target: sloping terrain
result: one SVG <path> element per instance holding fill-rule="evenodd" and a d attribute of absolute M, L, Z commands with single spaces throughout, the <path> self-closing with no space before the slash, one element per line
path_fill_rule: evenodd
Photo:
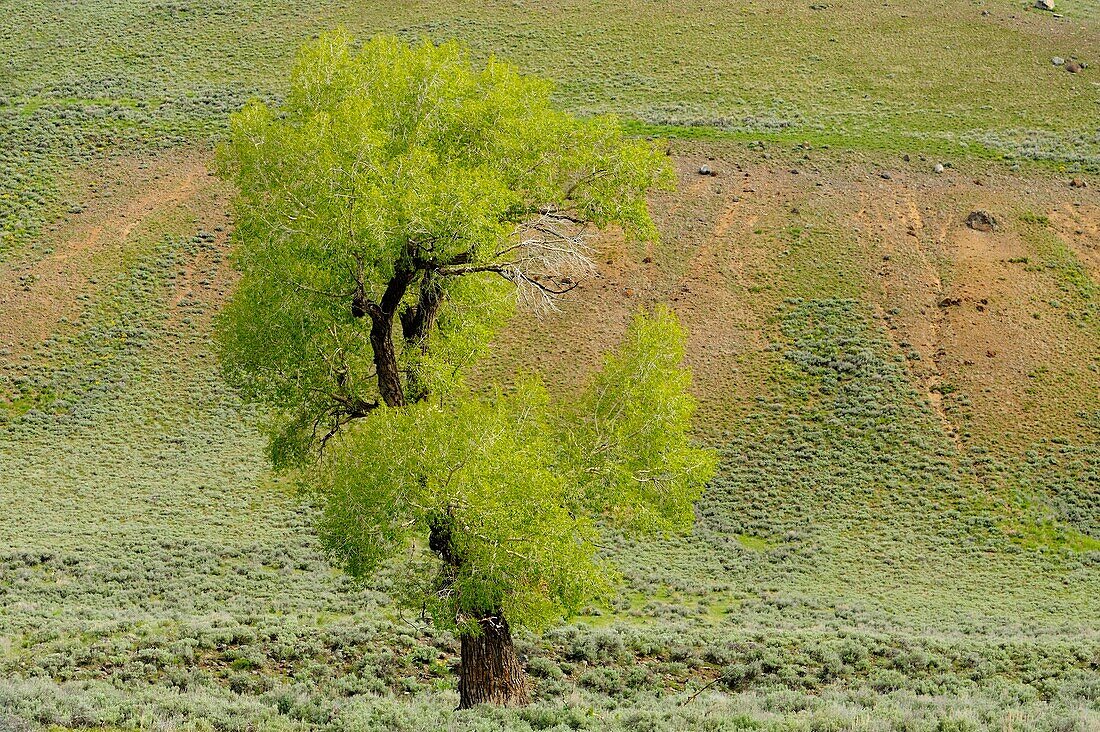
<path fill-rule="evenodd" d="M 0 15 L 0 506 L 0 728 L 188 730 L 1095 730 L 1100 729 L 1100 158 L 1100 29 L 1092 3 L 1057 0 L 1057 16 L 1020 2 L 641 2 L 540 0 L 383 3 L 11 0 Z M 453 711 L 457 642 L 392 600 L 399 562 L 367 586 L 354 586 L 322 557 L 305 507 L 268 471 L 255 419 L 217 377 L 210 320 L 234 282 L 228 259 L 231 192 L 208 171 L 228 113 L 251 95 L 277 98 L 297 43 L 338 23 L 361 35 L 388 30 L 409 38 L 458 38 L 558 81 L 560 101 L 578 113 L 617 111 L 640 133 L 669 139 L 680 186 L 650 200 L 662 241 L 641 247 L 604 232 L 599 277 L 576 289 L 559 313 L 519 317 L 499 338 L 481 376 L 507 379 L 519 368 L 537 369 L 566 394 L 619 338 L 636 307 L 668 301 L 688 329 L 700 439 L 721 452 L 722 470 L 698 505 L 696 530 L 688 537 L 606 538 L 606 553 L 624 572 L 623 597 L 539 636 L 519 638 L 536 690 L 530 709 Z M 990 233 L 965 226 L 970 211 L 988 210 L 998 222 Z M 1053 56 L 1086 63 L 1077 74 L 1051 63 Z"/>
<path fill-rule="evenodd" d="M 110 162 L 116 171 L 155 170 L 89 212 L 105 233 L 91 248 L 110 262 L 90 293 L 41 341 L 25 315 L 56 302 L 57 289 L 40 279 L 21 291 L 26 307 L 5 311 L 4 328 L 22 334 L 3 364 L 10 423 L 0 444 L 4 599 L 1 709 L 14 718 L 67 725 L 380 729 L 459 727 L 681 729 L 720 720 L 730 728 L 957 729 L 1089 729 L 1096 724 L 1100 534 L 1097 529 L 1097 366 L 1100 361 L 1095 282 L 1071 252 L 1095 248 L 1096 188 L 1073 189 L 1058 175 L 950 169 L 939 176 L 919 162 L 720 143 L 676 143 L 680 189 L 653 199 L 663 242 L 640 249 L 607 233 L 602 271 L 556 314 L 518 319 L 496 346 L 485 376 L 533 366 L 565 390 L 617 339 L 634 307 L 658 300 L 671 302 L 691 333 L 689 356 L 701 402 L 699 436 L 722 450 L 723 471 L 702 502 L 693 536 L 652 541 L 607 540 L 627 583 L 622 601 L 539 638 L 525 637 L 540 702 L 524 712 L 478 711 L 451 718 L 456 642 L 392 605 L 386 592 L 401 570 L 355 589 L 322 558 L 300 505 L 267 476 L 256 429 L 218 380 L 209 348 L 209 318 L 232 280 L 225 261 L 225 192 L 192 154 L 174 157 L 170 175 L 158 160 Z M 57 272 L 88 237 L 87 226 L 65 226 L 35 271 Z M 1001 219 L 998 232 L 975 233 L 962 222 L 978 202 Z M 1081 229 L 1054 223 L 1068 205 Z M 704 161 L 718 176 L 697 175 Z"/>

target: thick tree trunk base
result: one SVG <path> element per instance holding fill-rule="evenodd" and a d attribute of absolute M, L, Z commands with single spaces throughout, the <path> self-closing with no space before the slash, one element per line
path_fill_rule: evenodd
<path fill-rule="evenodd" d="M 494 616 L 479 620 L 481 632 L 478 636 L 464 635 L 461 640 L 461 664 L 459 684 L 460 702 L 459 708 L 464 709 L 480 704 L 489 704 L 507 706 L 519 706 L 528 702 L 525 672 L 516 655 L 509 627 L 502 614 L 498 613 Z"/>

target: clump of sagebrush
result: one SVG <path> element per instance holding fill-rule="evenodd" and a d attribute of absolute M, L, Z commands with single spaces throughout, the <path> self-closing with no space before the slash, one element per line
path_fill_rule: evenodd
<path fill-rule="evenodd" d="M 331 555 L 353 576 L 362 579 L 411 546 L 428 547 L 431 556 L 410 565 L 409 597 L 462 641 L 461 704 L 526 700 L 523 671 L 513 650 L 510 625 L 541 627 L 608 595 L 614 573 L 596 553 L 597 522 L 643 533 L 686 529 L 693 519 L 692 506 L 715 468 L 712 454 L 689 446 L 688 434 L 695 405 L 682 361 L 684 337 L 672 311 L 658 307 L 636 316 L 618 353 L 609 357 L 585 393 L 553 403 L 538 377 L 517 375 L 513 383 L 471 390 L 462 378 L 519 304 L 547 308 L 594 270 L 597 227 L 615 223 L 636 238 L 657 234 L 645 204 L 647 190 L 672 184 L 672 166 L 655 144 L 628 138 L 615 117 L 576 118 L 554 106 L 549 84 L 496 59 L 478 65 L 459 43 L 409 45 L 390 37 L 374 38 L 356 51 L 348 36 L 333 32 L 302 48 L 285 102 L 276 110 L 256 101 L 231 118 L 231 138 L 221 151 L 222 170 L 239 188 L 234 252 L 243 277 L 220 319 L 219 339 L 226 378 L 271 415 L 271 455 L 276 467 L 294 471 L 321 507 L 320 533 Z"/>

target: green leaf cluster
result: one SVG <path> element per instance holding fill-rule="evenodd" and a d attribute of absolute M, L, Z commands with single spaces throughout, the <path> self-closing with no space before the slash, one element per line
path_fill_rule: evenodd
<path fill-rule="evenodd" d="M 272 431 L 273 457 L 286 464 L 306 459 L 322 434 L 343 416 L 378 400 L 369 334 L 371 323 L 354 309 L 354 301 L 381 303 L 397 277 L 413 272 L 397 311 L 413 308 L 430 280 L 443 293 L 438 324 L 425 342 L 409 343 L 397 332 L 396 345 L 403 372 L 420 391 L 452 388 L 514 308 L 514 282 L 519 266 L 508 255 L 516 250 L 523 225 L 549 210 L 595 227 L 615 223 L 634 236 L 648 238 L 656 234 L 644 203 L 647 190 L 672 185 L 672 167 L 653 143 L 628 138 L 616 117 L 577 118 L 553 106 L 550 84 L 493 57 L 479 66 L 460 43 L 409 45 L 393 37 L 379 36 L 357 47 L 344 32 L 332 32 L 309 43 L 298 54 L 287 99 L 277 109 L 255 100 L 232 116 L 230 135 L 219 151 L 219 171 L 237 185 L 235 259 L 245 276 L 221 317 L 221 356 L 230 382 L 279 414 Z M 468 276 L 444 276 L 459 266 Z"/>
<path fill-rule="evenodd" d="M 442 625 L 469 631 L 471 620 L 502 609 L 510 623 L 537 628 L 606 598 L 615 581 L 615 570 L 598 556 L 599 531 L 608 528 L 647 532 L 689 529 L 693 504 L 716 470 L 714 454 L 689 445 L 688 433 L 695 402 L 686 390 L 690 376 L 681 364 L 684 337 L 671 311 L 662 308 L 635 318 L 620 349 L 608 357 L 580 400 L 553 402 L 539 379 L 530 376 L 508 391 L 481 397 L 470 395 L 443 404 L 429 399 L 401 409 L 381 409 L 348 427 L 327 451 L 320 470 L 311 475 L 311 488 L 322 508 L 321 535 L 330 553 L 354 577 L 369 577 L 381 563 L 410 549 L 422 561 L 409 564 L 418 571 L 410 600 L 427 608 Z M 456 568 L 416 550 L 426 547 L 434 523 L 442 520 L 450 527 L 453 552 L 462 559 Z"/>

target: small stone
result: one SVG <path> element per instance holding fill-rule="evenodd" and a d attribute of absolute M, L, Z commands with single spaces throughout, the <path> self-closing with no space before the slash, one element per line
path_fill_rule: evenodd
<path fill-rule="evenodd" d="M 945 168 L 943 164 L 941 163 L 937 163 L 934 167 L 934 169 L 933 169 L 935 173 L 940 174 L 944 172 Z"/>
<path fill-rule="evenodd" d="M 1061 66 L 1065 64 L 1065 59 L 1056 56 L 1051 59 L 1052 65 L 1057 66 Z"/>
<path fill-rule="evenodd" d="M 1082 66 L 1078 62 L 1070 60 L 1065 65 L 1066 71 L 1074 74 L 1078 73 L 1082 70 Z"/>
<path fill-rule="evenodd" d="M 710 167 L 706 165 L 701 165 L 698 171 L 699 175 L 708 176 L 712 174 L 712 171 Z"/>
<path fill-rule="evenodd" d="M 982 210 L 978 210 L 970 213 L 967 218 L 966 225 L 973 230 L 984 232 L 993 232 L 997 227 L 997 222 L 994 216 L 987 211 Z"/>
<path fill-rule="evenodd" d="M 888 172 L 884 171 L 879 174 L 880 178 L 884 179 L 885 180 L 892 180 L 892 175 Z"/>
<path fill-rule="evenodd" d="M 961 299 L 956 297 L 945 297 L 938 303 L 938 307 L 943 308 L 957 306 L 961 305 Z"/>
<path fill-rule="evenodd" d="M 1088 184 L 1083 179 L 1075 178 L 1069 182 L 1070 187 L 1077 188 L 1086 188 Z"/>
<path fill-rule="evenodd" d="M 1034 7 L 1041 10 L 1049 11 L 1053 11 L 1055 6 L 1054 4 L 1054 0 L 1035 0 Z"/>

